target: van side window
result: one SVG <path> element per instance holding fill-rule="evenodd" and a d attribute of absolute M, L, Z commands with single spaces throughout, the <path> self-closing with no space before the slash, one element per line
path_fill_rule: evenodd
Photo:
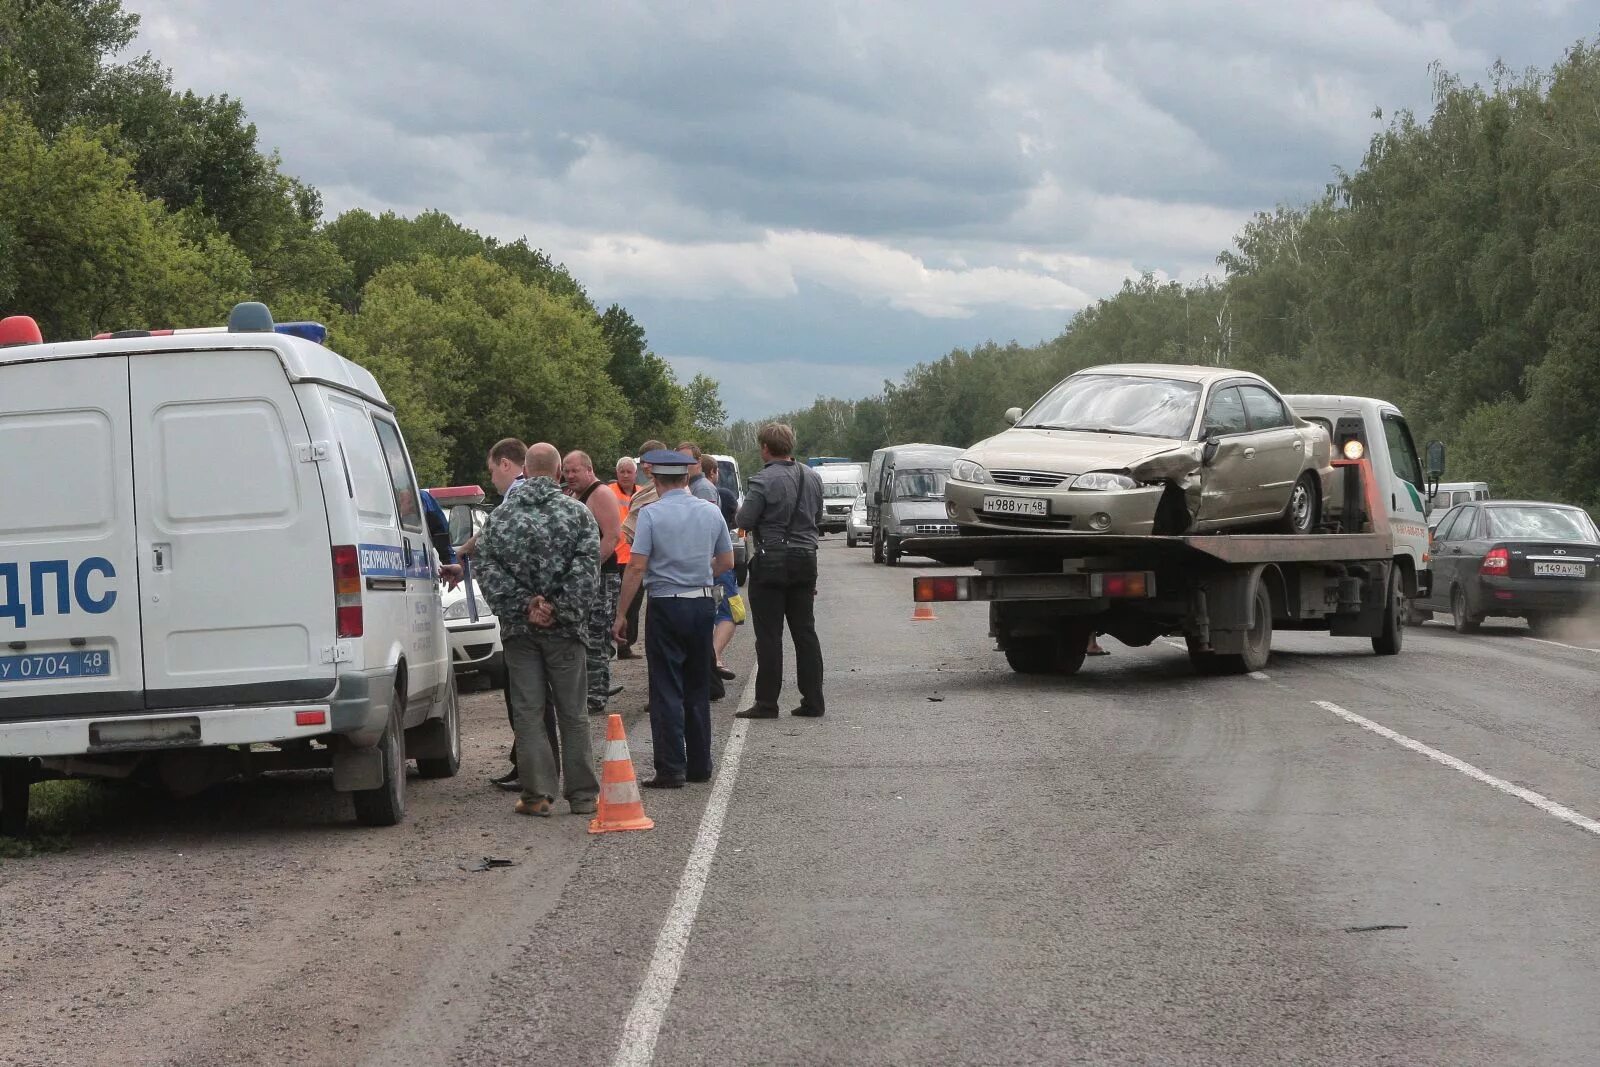
<path fill-rule="evenodd" d="M 1248 430 L 1244 406 L 1239 389 L 1235 387 L 1227 387 L 1214 392 L 1211 397 L 1204 422 L 1204 430 L 1207 435 L 1225 435 L 1242 433 Z"/>
<path fill-rule="evenodd" d="M 341 441 L 342 458 L 351 476 L 358 510 L 362 521 L 370 524 L 392 527 L 395 520 L 395 500 L 389 471 L 384 461 L 371 417 L 360 403 L 333 396 L 329 401 L 336 428 Z"/>
<path fill-rule="evenodd" d="M 374 421 L 390 476 L 397 514 L 402 528 L 420 533 L 424 527 L 419 495 L 406 452 L 397 428 L 385 419 L 378 418 Z"/>
<path fill-rule="evenodd" d="M 1419 490 L 1423 490 L 1425 484 L 1421 469 L 1421 465 L 1408 428 L 1404 420 L 1398 416 L 1387 413 L 1381 416 L 1393 473 Z"/>
<path fill-rule="evenodd" d="M 1291 423 L 1282 401 L 1268 391 L 1259 386 L 1239 386 L 1251 430 L 1256 431 L 1286 427 Z"/>

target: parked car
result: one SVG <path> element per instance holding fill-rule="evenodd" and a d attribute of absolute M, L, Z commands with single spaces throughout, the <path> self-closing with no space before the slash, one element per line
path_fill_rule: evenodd
<path fill-rule="evenodd" d="M 1475 632 L 1486 617 L 1520 617 L 1539 633 L 1557 621 L 1593 612 L 1600 603 L 1600 533 L 1586 511 L 1557 503 L 1483 500 L 1455 506 L 1441 518 L 1433 542 L 1433 582 L 1431 595 L 1416 606 L 1426 619 L 1434 612 L 1450 612 L 1457 632 Z"/>
<path fill-rule="evenodd" d="M 1084 370 L 1062 381 L 1024 413 L 1015 407 L 1006 413 L 1013 427 L 972 447 L 953 463 L 947 491 L 949 516 L 971 532 L 1182 534 L 1269 526 L 1287 533 L 1315 533 L 1322 521 L 1322 503 L 1333 487 L 1332 448 L 1328 431 L 1297 416 L 1268 382 L 1257 375 L 1222 368 L 1156 365 L 1113 365 Z"/>
<path fill-rule="evenodd" d="M 846 528 L 847 547 L 853 548 L 871 539 L 871 529 L 867 521 L 865 494 L 859 494 L 852 506 Z"/>
<path fill-rule="evenodd" d="M 506 672 L 502 639 L 498 619 L 484 597 L 475 579 L 471 584 L 472 598 L 468 599 L 468 582 L 442 594 L 445 623 L 449 636 L 453 668 L 458 677 L 480 673 L 487 677 L 492 688 L 501 689 L 506 686 Z M 477 619 L 471 617 L 474 605 L 477 611 Z"/>

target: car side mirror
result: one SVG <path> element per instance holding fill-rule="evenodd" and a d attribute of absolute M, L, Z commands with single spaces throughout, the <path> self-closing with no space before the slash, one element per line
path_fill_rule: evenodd
<path fill-rule="evenodd" d="M 882 495 L 881 491 L 875 490 L 872 495 L 872 502 L 874 506 L 881 506 L 882 502 Z"/>
<path fill-rule="evenodd" d="M 1219 442 L 1213 433 L 1208 432 L 1203 445 L 1201 456 L 1202 464 L 1209 466 L 1214 462 L 1220 447 Z"/>
<path fill-rule="evenodd" d="M 1020 421 L 1024 412 L 1020 407 L 1012 406 L 1005 411 L 1004 416 L 1006 423 L 1013 426 Z"/>

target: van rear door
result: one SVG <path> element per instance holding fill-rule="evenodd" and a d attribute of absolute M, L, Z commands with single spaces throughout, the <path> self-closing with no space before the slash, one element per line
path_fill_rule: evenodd
<path fill-rule="evenodd" d="M 144 685 L 136 567 L 127 356 L 0 365 L 0 720 L 115 713 L 141 710 Z"/>
<path fill-rule="evenodd" d="M 336 631 L 330 536 L 318 464 L 337 456 L 325 443 L 315 448 L 295 395 L 276 354 L 267 349 L 143 354 L 129 360 L 130 401 L 135 441 L 135 492 L 147 707 L 159 708 L 322 699 L 334 689 Z"/>

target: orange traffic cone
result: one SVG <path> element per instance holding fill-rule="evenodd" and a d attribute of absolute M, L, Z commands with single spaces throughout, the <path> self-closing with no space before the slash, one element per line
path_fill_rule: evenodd
<path fill-rule="evenodd" d="M 590 834 L 629 830 L 647 830 L 653 828 L 653 821 L 645 816 L 621 715 L 612 713 L 608 720 L 606 745 L 604 749 L 598 810 L 589 827 Z"/>
<path fill-rule="evenodd" d="M 937 617 L 931 605 L 931 604 L 918 604 L 915 606 L 912 617 L 912 621 L 936 621 Z"/>

